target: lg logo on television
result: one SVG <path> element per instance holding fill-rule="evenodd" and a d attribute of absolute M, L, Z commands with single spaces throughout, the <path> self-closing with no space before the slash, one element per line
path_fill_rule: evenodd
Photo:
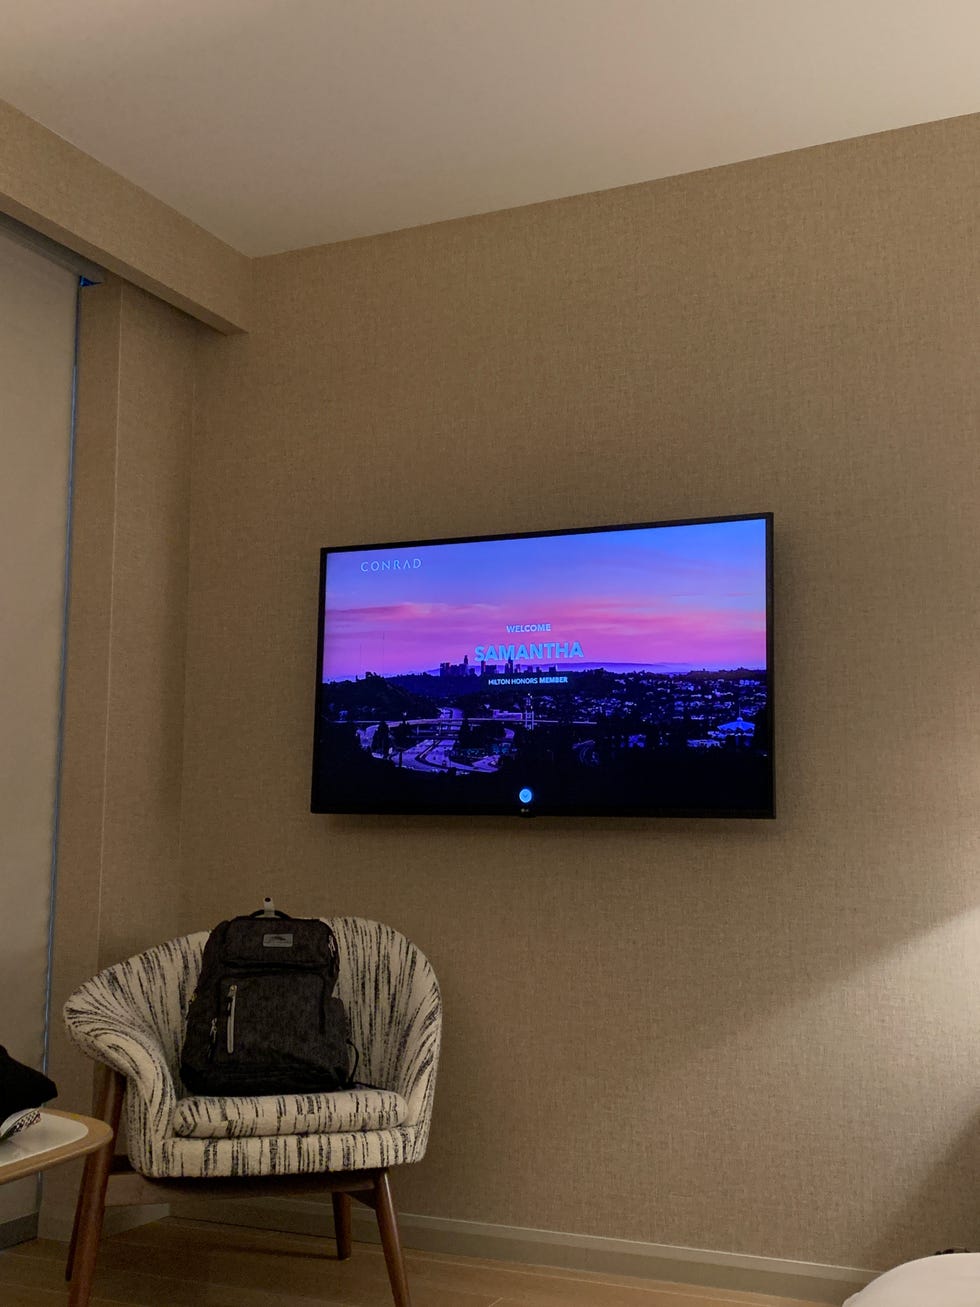
<path fill-rule="evenodd" d="M 419 557 L 400 559 L 387 559 L 364 561 L 360 564 L 361 573 L 404 572 L 416 570 L 422 567 L 422 561 Z"/>

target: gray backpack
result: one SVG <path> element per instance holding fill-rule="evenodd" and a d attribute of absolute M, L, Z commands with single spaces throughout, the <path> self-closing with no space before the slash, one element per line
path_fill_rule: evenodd
<path fill-rule="evenodd" d="M 196 990 L 190 1001 L 181 1060 L 181 1077 L 187 1088 L 195 1094 L 229 1096 L 328 1092 L 352 1087 L 357 1056 L 352 1069 L 347 1010 L 334 993 L 339 970 L 339 951 L 332 928 L 321 920 L 293 918 L 274 909 L 267 898 L 264 911 L 224 921 L 212 931 L 205 946 Z"/>

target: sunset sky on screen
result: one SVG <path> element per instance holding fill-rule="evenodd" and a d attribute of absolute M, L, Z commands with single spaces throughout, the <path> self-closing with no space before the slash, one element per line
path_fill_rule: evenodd
<path fill-rule="evenodd" d="M 385 676 L 437 670 L 442 662 L 474 664 L 476 647 L 554 642 L 581 645 L 584 659 L 532 659 L 568 671 L 587 663 L 660 665 L 672 670 L 766 667 L 765 521 L 749 520 L 527 538 L 344 551 L 327 554 L 323 680 L 344 680 L 370 672 Z M 548 632 L 508 633 L 507 625 L 551 623 Z M 370 570 L 398 560 L 398 570 Z"/>

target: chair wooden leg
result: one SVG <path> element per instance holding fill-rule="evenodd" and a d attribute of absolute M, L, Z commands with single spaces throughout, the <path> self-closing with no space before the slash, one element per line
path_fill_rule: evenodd
<path fill-rule="evenodd" d="M 383 1169 L 374 1180 L 373 1204 L 376 1214 L 395 1307 L 411 1307 L 411 1302 L 405 1265 L 387 1171 Z"/>
<path fill-rule="evenodd" d="M 344 1261 L 352 1256 L 352 1233 L 351 1198 L 349 1193 L 333 1191 L 332 1198 L 335 1230 L 338 1258 Z"/>
<path fill-rule="evenodd" d="M 113 1140 L 87 1158 L 77 1203 L 65 1278 L 70 1279 L 69 1307 L 87 1307 L 91 1289 L 104 1215 L 106 1190 L 113 1157 Z M 125 1087 L 125 1077 L 106 1067 L 97 1099 L 97 1114 L 111 1126 L 114 1139 L 118 1130 Z"/>

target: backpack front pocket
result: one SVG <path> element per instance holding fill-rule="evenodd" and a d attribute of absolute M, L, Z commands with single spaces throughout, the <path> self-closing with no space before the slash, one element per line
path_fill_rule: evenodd
<path fill-rule="evenodd" d="M 323 977 L 318 972 L 286 971 L 224 977 L 221 986 L 221 1014 L 218 1021 L 217 1057 L 220 1062 L 267 1066 L 306 1066 L 323 1033 L 325 1005 Z"/>

